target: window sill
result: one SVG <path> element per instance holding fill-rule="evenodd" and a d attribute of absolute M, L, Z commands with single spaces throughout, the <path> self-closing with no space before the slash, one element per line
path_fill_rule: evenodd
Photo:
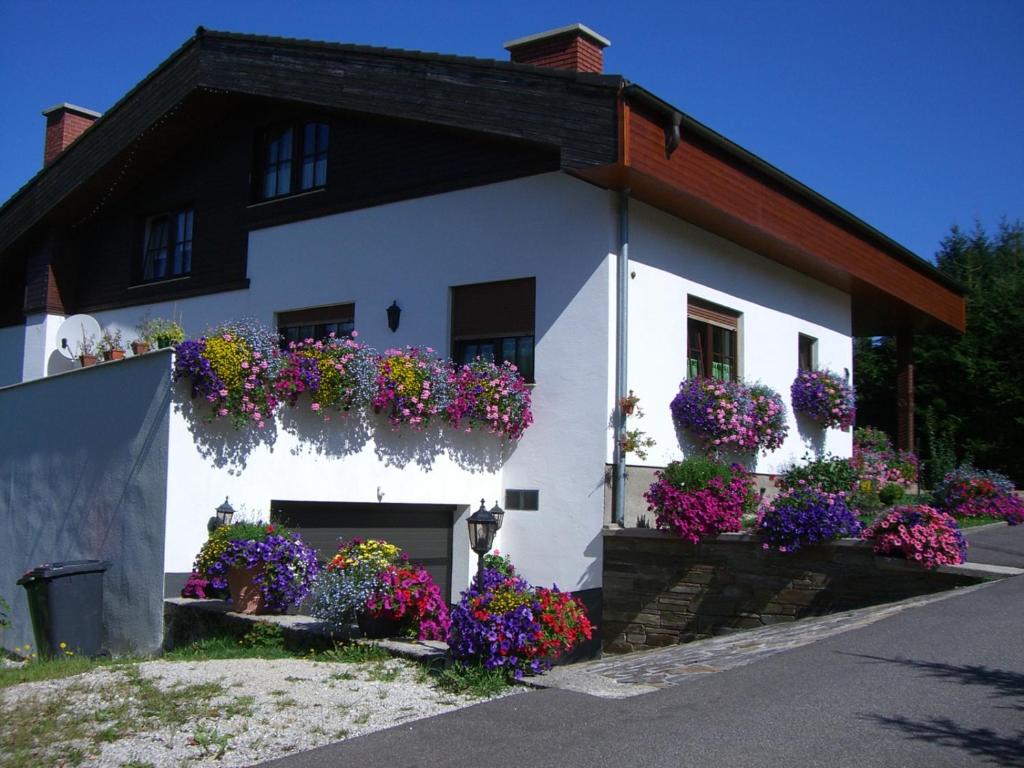
<path fill-rule="evenodd" d="M 183 275 L 174 277 L 159 279 L 128 285 L 127 290 L 135 290 L 145 288 L 171 285 L 184 282 L 191 279 L 191 275 Z"/>
<path fill-rule="evenodd" d="M 319 194 L 326 191 L 326 187 L 322 187 L 293 194 L 279 196 L 260 201 L 247 205 L 247 209 L 256 209 L 284 201 L 299 199 Z"/>

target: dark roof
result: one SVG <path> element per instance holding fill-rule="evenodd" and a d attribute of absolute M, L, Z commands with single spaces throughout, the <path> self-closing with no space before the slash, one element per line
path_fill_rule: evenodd
<path fill-rule="evenodd" d="M 127 147 L 193 91 L 227 92 L 311 102 L 331 107 L 389 115 L 497 134 L 558 147 L 566 170 L 617 161 L 616 96 L 621 89 L 670 115 L 678 114 L 683 130 L 695 133 L 860 232 L 883 243 L 895 256 L 960 294 L 965 288 L 929 263 L 835 203 L 646 90 L 617 75 L 586 73 L 489 59 L 374 46 L 208 30 L 198 26 L 196 33 L 110 108 L 87 132 L 0 206 L 0 254 L 112 162 Z M 279 53 L 301 54 L 287 61 Z M 357 87 L 347 88 L 350 79 L 358 80 Z"/>
<path fill-rule="evenodd" d="M 616 152 L 615 102 L 622 77 L 554 69 L 504 61 L 377 47 L 205 30 L 200 26 L 194 35 L 119 100 L 77 140 L 0 206 L 0 255 L 112 163 L 193 92 L 226 93 L 308 102 L 326 107 L 384 115 L 490 133 L 559 148 L 565 169 L 614 161 Z"/>

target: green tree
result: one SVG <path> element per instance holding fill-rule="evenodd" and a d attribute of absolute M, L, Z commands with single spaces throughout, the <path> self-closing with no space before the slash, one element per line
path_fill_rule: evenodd
<path fill-rule="evenodd" d="M 915 337 L 916 422 L 928 480 L 952 459 L 949 453 L 951 442 L 957 461 L 972 460 L 977 466 L 1007 473 L 1019 484 L 1024 483 L 1024 224 L 1003 222 L 991 237 L 979 224 L 969 234 L 955 226 L 942 242 L 936 260 L 939 269 L 967 286 L 967 332 L 959 337 L 921 335 Z M 895 425 L 895 344 L 891 338 L 855 340 L 855 366 L 858 388 L 858 423 L 874 425 L 892 433 Z"/>

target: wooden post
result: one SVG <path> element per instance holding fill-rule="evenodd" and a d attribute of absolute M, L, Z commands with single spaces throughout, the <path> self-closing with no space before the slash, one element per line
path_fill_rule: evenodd
<path fill-rule="evenodd" d="M 915 428 L 914 423 L 914 382 L 913 337 L 908 333 L 903 333 L 896 336 L 897 368 L 896 392 L 897 396 L 897 447 L 901 450 L 911 451 L 914 447 Z"/>

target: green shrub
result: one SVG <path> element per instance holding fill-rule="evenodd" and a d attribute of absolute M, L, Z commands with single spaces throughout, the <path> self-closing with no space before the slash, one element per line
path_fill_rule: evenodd
<path fill-rule="evenodd" d="M 813 460 L 806 453 L 802 459 L 803 464 L 791 467 L 782 473 L 775 484 L 783 491 L 800 487 L 815 487 L 827 493 L 849 493 L 857 485 L 858 477 L 857 471 L 847 459 L 828 455 Z"/>
<path fill-rule="evenodd" d="M 898 484 L 892 483 L 884 486 L 878 493 L 879 500 L 883 506 L 892 506 L 900 502 L 906 494 L 905 488 Z"/>
<path fill-rule="evenodd" d="M 707 487 L 712 478 L 720 478 L 724 484 L 728 484 L 733 478 L 733 471 L 729 465 L 698 454 L 679 462 L 671 462 L 662 472 L 662 477 L 671 485 L 681 490 L 699 490 Z"/>

